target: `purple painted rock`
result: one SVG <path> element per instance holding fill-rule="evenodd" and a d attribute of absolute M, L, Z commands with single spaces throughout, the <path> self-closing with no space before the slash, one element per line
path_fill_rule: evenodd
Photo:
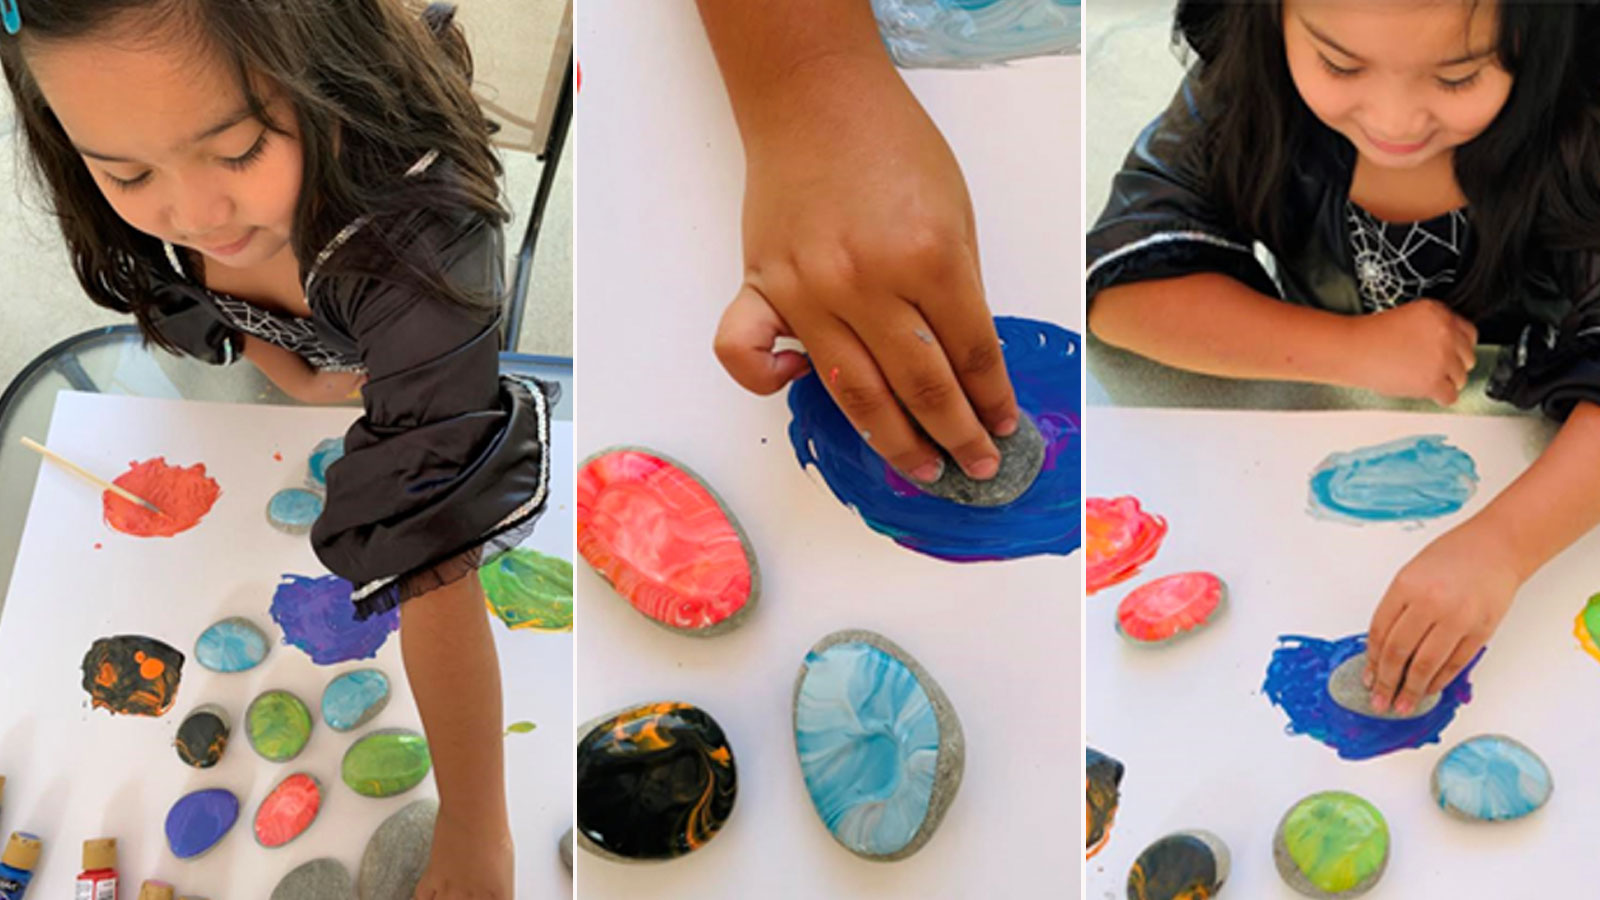
<path fill-rule="evenodd" d="M 238 819 L 240 804 L 237 796 L 224 789 L 206 789 L 185 795 L 170 809 L 165 822 L 165 834 L 172 853 L 180 859 L 191 859 L 202 855 L 221 841 Z"/>

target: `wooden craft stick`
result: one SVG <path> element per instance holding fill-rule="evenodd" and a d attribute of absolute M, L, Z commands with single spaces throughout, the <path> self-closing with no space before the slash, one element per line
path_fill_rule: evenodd
<path fill-rule="evenodd" d="M 100 478 L 46 447 L 25 436 L 20 439 L 22 444 L 52 462 L 107 491 L 159 515 L 165 515 L 158 507 L 119 486 Z"/>

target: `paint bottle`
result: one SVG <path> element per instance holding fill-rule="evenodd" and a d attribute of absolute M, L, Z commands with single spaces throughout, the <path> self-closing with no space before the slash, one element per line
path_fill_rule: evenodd
<path fill-rule="evenodd" d="M 154 880 L 147 880 L 142 883 L 137 900 L 174 900 L 175 889 L 171 884 Z"/>
<path fill-rule="evenodd" d="M 118 880 L 116 870 L 117 852 L 115 838 L 102 838 L 84 841 L 82 852 L 84 871 L 77 876 L 75 900 L 118 900 Z"/>
<path fill-rule="evenodd" d="M 38 836 L 22 832 L 13 832 L 0 856 L 0 900 L 22 900 L 29 884 L 42 851 L 42 842 Z"/>

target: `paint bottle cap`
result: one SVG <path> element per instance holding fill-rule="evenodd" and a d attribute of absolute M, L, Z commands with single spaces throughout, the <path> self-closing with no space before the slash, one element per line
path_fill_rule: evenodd
<path fill-rule="evenodd" d="M 117 853 L 116 842 L 115 838 L 102 838 L 83 841 L 82 854 L 84 871 L 90 871 L 104 869 L 115 870 L 117 862 Z"/>
<path fill-rule="evenodd" d="M 36 866 L 42 851 L 42 842 L 38 836 L 23 832 L 13 832 L 10 836 L 4 851 L 0 856 L 0 863 L 22 871 L 32 871 Z"/>
<path fill-rule="evenodd" d="M 171 884 L 154 880 L 147 880 L 142 883 L 137 900 L 173 900 L 175 889 Z"/>

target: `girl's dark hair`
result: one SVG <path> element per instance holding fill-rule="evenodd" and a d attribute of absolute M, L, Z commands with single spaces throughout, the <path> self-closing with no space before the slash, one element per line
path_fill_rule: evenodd
<path fill-rule="evenodd" d="M 131 227 L 113 211 L 32 79 L 23 54 L 27 46 L 108 34 L 169 37 L 190 32 L 229 64 L 252 111 L 270 128 L 283 133 L 285 123 L 270 120 L 258 88 L 268 84 L 282 91 L 294 107 L 303 159 L 302 187 L 295 209 L 291 243 L 304 273 L 335 234 L 358 217 L 371 216 L 375 226 L 363 229 L 365 253 L 335 253 L 323 270 L 414 282 L 435 296 L 477 308 L 498 305 L 499 298 L 467 296 L 446 281 L 437 255 L 420 238 L 421 220 L 505 222 L 507 216 L 498 199 L 501 167 L 489 144 L 489 126 L 470 93 L 471 57 L 448 4 L 415 9 L 393 0 L 19 0 L 23 27 L 18 37 L 0 37 L 0 57 L 36 175 L 46 188 L 67 242 L 77 276 L 94 303 L 136 316 L 147 339 L 173 350 L 155 322 L 154 287 L 166 265 L 162 242 Z M 424 176 L 406 179 L 406 170 L 432 149 L 440 156 Z"/>
<path fill-rule="evenodd" d="M 1507 103 L 1483 133 L 1455 150 L 1455 177 L 1468 201 L 1474 235 L 1472 261 L 1453 292 L 1452 304 L 1473 318 L 1496 310 L 1519 294 L 1519 279 L 1544 250 L 1600 249 L 1600 80 L 1600 23 L 1594 2 L 1555 3 L 1498 0 L 1498 62 L 1514 77 Z M 1227 2 L 1179 0 L 1174 35 L 1186 42 L 1200 61 L 1195 71 L 1206 115 L 1209 171 L 1225 210 L 1269 244 L 1284 245 L 1294 224 L 1282 220 L 1282 200 L 1297 165 L 1309 158 L 1314 139 L 1329 132 L 1300 98 L 1287 66 L 1281 2 Z"/>

